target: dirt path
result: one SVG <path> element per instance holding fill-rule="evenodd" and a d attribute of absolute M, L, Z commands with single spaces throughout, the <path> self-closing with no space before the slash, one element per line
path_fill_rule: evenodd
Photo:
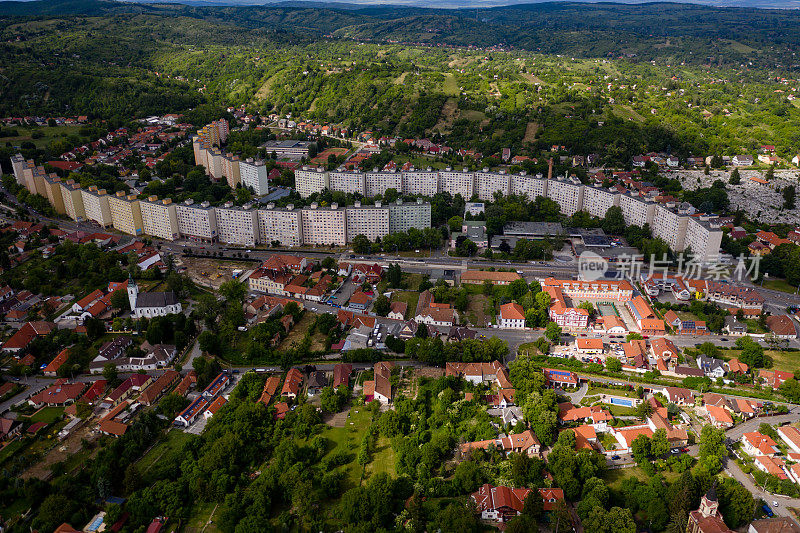
<path fill-rule="evenodd" d="M 540 124 L 533 122 L 529 122 L 527 125 L 525 134 L 523 138 L 523 142 L 534 142 L 536 134 L 540 127 Z"/>
<path fill-rule="evenodd" d="M 455 98 L 448 98 L 442 108 L 439 120 L 433 129 L 445 133 L 449 132 L 454 122 L 456 114 L 458 110 L 457 102 Z"/>

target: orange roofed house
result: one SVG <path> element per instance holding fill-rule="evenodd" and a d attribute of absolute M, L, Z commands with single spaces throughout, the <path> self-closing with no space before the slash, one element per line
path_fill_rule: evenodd
<path fill-rule="evenodd" d="M 500 306 L 500 327 L 506 329 L 525 329 L 525 316 L 523 308 L 521 305 L 515 302 L 511 302 Z"/>
<path fill-rule="evenodd" d="M 376 400 L 384 404 L 390 404 L 393 398 L 392 394 L 391 375 L 392 368 L 395 366 L 393 362 L 379 362 L 374 364 L 374 379 L 363 382 L 363 393 L 367 402 Z"/>
<path fill-rule="evenodd" d="M 303 381 L 303 375 L 297 368 L 292 368 L 288 371 L 281 393 L 282 396 L 286 396 L 290 398 L 295 398 L 299 395 Z"/>
<path fill-rule="evenodd" d="M 525 500 L 532 491 L 538 490 L 543 501 L 543 507 L 545 511 L 552 511 L 560 501 L 564 501 L 563 489 L 551 488 L 539 489 L 513 488 L 502 486 L 493 486 L 485 483 L 479 490 L 471 495 L 483 520 L 491 520 L 501 522 L 506 522 L 521 514 Z"/>
<path fill-rule="evenodd" d="M 462 454 L 466 456 L 470 451 L 478 449 L 483 449 L 487 450 L 492 447 L 507 454 L 512 453 L 523 453 L 530 456 L 539 455 L 541 448 L 541 444 L 531 430 L 527 430 L 521 433 L 503 436 L 488 440 L 463 443 L 460 448 Z"/>

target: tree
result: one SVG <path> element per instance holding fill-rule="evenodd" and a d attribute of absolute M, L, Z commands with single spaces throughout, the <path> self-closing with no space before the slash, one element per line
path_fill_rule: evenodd
<path fill-rule="evenodd" d="M 613 235 L 623 235 L 625 231 L 626 226 L 622 209 L 618 206 L 612 206 L 607 211 L 604 219 L 601 225 L 602 229 L 607 233 Z"/>
<path fill-rule="evenodd" d="M 666 431 L 662 428 L 656 430 L 653 436 L 650 440 L 650 457 L 659 458 L 665 457 L 669 450 L 669 443 L 667 438 Z"/>
<path fill-rule="evenodd" d="M 783 189 L 782 193 L 784 200 L 783 209 L 795 209 L 796 189 L 794 185 L 789 185 Z"/>
<path fill-rule="evenodd" d="M 415 334 L 415 337 L 422 339 L 427 339 L 429 334 L 428 330 L 427 325 L 423 323 L 420 323 Z"/>
<path fill-rule="evenodd" d="M 528 285 L 524 279 L 516 279 L 508 285 L 508 290 L 510 295 L 513 300 L 518 300 L 529 291 Z"/>
<path fill-rule="evenodd" d="M 726 453 L 725 442 L 725 435 L 723 430 L 710 425 L 706 425 L 702 428 L 699 440 L 699 460 L 709 473 L 716 474 L 722 467 L 722 460 Z"/>
<path fill-rule="evenodd" d="M 391 305 L 387 296 L 381 293 L 376 299 L 374 305 L 374 312 L 378 315 L 383 317 L 387 316 L 391 309 Z"/>
<path fill-rule="evenodd" d="M 401 286 L 402 280 L 402 270 L 399 264 L 395 263 L 394 264 L 390 264 L 387 270 L 386 279 L 389 286 L 393 288 L 397 288 Z"/>
<path fill-rule="evenodd" d="M 463 461 L 456 467 L 453 482 L 459 489 L 459 493 L 470 493 L 475 491 L 484 483 L 485 479 L 482 471 L 479 465 L 474 461 Z"/>
<path fill-rule="evenodd" d="M 464 221 L 461 216 L 456 215 L 448 219 L 447 223 L 451 232 L 455 233 L 456 232 L 461 232 Z"/>
<path fill-rule="evenodd" d="M 207 330 L 201 333 L 198 338 L 199 345 L 201 350 L 207 353 L 212 354 L 218 354 L 220 345 L 218 336 L 211 331 Z"/>
<path fill-rule="evenodd" d="M 117 382 L 118 378 L 118 372 L 117 367 L 114 363 L 110 362 L 103 366 L 102 374 L 104 378 L 111 386 Z"/>
<path fill-rule="evenodd" d="M 631 445 L 632 453 L 637 463 L 641 464 L 646 463 L 651 453 L 650 446 L 650 438 L 643 434 L 639 434 L 633 441 Z"/>
<path fill-rule="evenodd" d="M 612 357 L 608 357 L 606 360 L 606 369 L 610 372 L 620 372 L 622 369 L 622 364 L 619 359 Z"/>
<path fill-rule="evenodd" d="M 731 173 L 729 180 L 729 184 L 734 185 L 738 185 L 741 183 L 740 174 L 738 168 L 734 168 L 732 172 Z"/>
<path fill-rule="evenodd" d="M 549 339 L 554 343 L 558 343 L 560 339 L 562 332 L 562 328 L 556 323 L 551 321 L 547 324 L 545 332 L 545 336 Z"/>
<path fill-rule="evenodd" d="M 354 237 L 352 243 L 352 248 L 355 253 L 366 254 L 371 252 L 371 244 L 368 238 L 364 234 L 359 234 Z"/>
<path fill-rule="evenodd" d="M 124 311 L 129 309 L 129 299 L 126 291 L 121 290 L 117 290 L 112 293 L 110 300 L 111 306 L 115 309 L 120 311 Z"/>
<path fill-rule="evenodd" d="M 636 525 L 631 510 L 627 508 L 612 507 L 605 516 L 605 531 L 609 533 L 636 533 Z"/>
<path fill-rule="evenodd" d="M 234 279 L 222 283 L 219 290 L 221 295 L 224 297 L 227 302 L 241 304 L 247 294 L 248 290 L 247 285 Z"/>
<path fill-rule="evenodd" d="M 722 483 L 718 485 L 717 490 L 720 507 L 721 512 L 727 525 L 732 528 L 737 528 L 741 525 L 746 524 L 753 518 L 753 514 L 755 510 L 756 503 L 752 495 L 743 485 L 731 478 L 725 478 Z"/>

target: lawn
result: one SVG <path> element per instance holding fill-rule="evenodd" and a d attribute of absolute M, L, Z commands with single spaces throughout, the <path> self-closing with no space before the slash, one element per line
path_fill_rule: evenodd
<path fill-rule="evenodd" d="M 407 310 L 406 317 L 409 318 L 414 316 L 419 297 L 419 292 L 413 291 L 396 291 L 392 293 L 392 301 L 396 301 L 405 302 L 407 305 Z"/>
<path fill-rule="evenodd" d="M 758 320 L 752 319 L 747 319 L 743 322 L 745 322 L 747 326 L 747 333 L 753 333 L 758 334 L 767 332 L 767 330 L 761 327 Z"/>
<path fill-rule="evenodd" d="M 769 289 L 794 294 L 798 289 L 797 287 L 793 286 L 784 280 L 778 279 L 771 279 L 773 280 L 764 281 L 763 287 Z"/>
<path fill-rule="evenodd" d="M 634 467 L 618 469 L 611 469 L 607 470 L 603 478 L 606 482 L 607 486 L 612 490 L 617 491 L 621 491 L 622 482 L 629 477 L 634 477 L 644 483 L 648 483 L 651 477 L 640 467 L 634 465 Z M 666 471 L 662 473 L 668 483 L 670 483 L 679 477 L 678 473 Z"/>
<path fill-rule="evenodd" d="M 137 465 L 138 471 L 142 474 L 146 473 L 164 454 L 173 452 L 181 447 L 185 442 L 194 437 L 193 435 L 177 429 L 168 432 L 162 440 L 152 448 L 138 461 Z"/>
<path fill-rule="evenodd" d="M 184 530 L 184 533 L 197 533 L 201 532 L 212 533 L 220 533 L 221 531 L 213 522 L 213 517 L 219 509 L 218 504 L 210 502 L 208 503 L 199 503 L 193 507 L 191 516 Z M 207 524 L 210 519 L 212 520 L 212 524 Z"/>
<path fill-rule="evenodd" d="M 604 404 L 609 412 L 615 417 L 626 416 L 637 416 L 638 413 L 636 409 L 628 407 L 618 405 L 614 405 Z"/>
<path fill-rule="evenodd" d="M 44 407 L 29 417 L 31 423 L 43 422 L 50 424 L 56 421 L 63 415 L 64 409 L 63 407 Z"/>
<path fill-rule="evenodd" d="M 344 427 L 326 427 L 321 435 L 331 441 L 330 448 L 326 456 L 343 451 L 351 456 L 351 462 L 338 468 L 344 469 L 347 473 L 345 490 L 358 486 L 361 481 L 362 471 L 356 460 L 359 447 L 364 434 L 371 421 L 371 412 L 364 406 L 356 406 L 351 409 Z M 379 437 L 376 449 L 372 456 L 372 462 L 366 466 L 366 476 L 383 472 L 394 475 L 395 468 L 394 452 L 391 447 L 389 440 L 384 437 Z"/>
<path fill-rule="evenodd" d="M 482 294 L 478 295 L 469 295 L 468 300 L 467 317 L 472 325 L 478 327 L 486 327 L 492 320 L 492 301 L 486 296 Z"/>
<path fill-rule="evenodd" d="M 455 96 L 459 95 L 460 91 L 457 81 L 455 77 L 452 73 L 446 73 L 445 78 L 443 83 L 442 92 L 446 95 L 451 96 Z"/>
<path fill-rule="evenodd" d="M 37 148 L 45 148 L 54 138 L 65 137 L 71 135 L 78 134 L 82 126 L 31 127 L 21 127 L 16 126 L 9 128 L 17 131 L 19 135 L 15 137 L 0 137 L 0 143 L 4 144 L 9 141 L 13 146 L 19 146 L 25 141 L 31 141 L 35 144 Z M 33 131 L 43 133 L 42 137 L 35 139 L 31 137 Z"/>
<path fill-rule="evenodd" d="M 299 344 L 302 340 L 311 326 L 314 322 L 317 314 L 309 312 L 305 312 L 299 322 L 294 326 L 286 337 L 279 346 L 279 350 L 289 350 L 295 343 Z M 324 350 L 325 346 L 325 336 L 317 330 L 311 337 L 312 341 L 310 351 L 317 351 Z"/>

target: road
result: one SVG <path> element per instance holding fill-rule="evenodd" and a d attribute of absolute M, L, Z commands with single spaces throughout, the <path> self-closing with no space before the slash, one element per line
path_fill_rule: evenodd
<path fill-rule="evenodd" d="M 788 507 L 800 508 L 800 499 L 778 495 L 774 495 L 768 492 L 763 490 L 755 484 L 749 475 L 744 474 L 734 460 L 725 457 L 724 462 L 724 471 L 745 487 L 756 499 L 760 498 L 767 503 L 776 515 L 787 517 L 794 519 Z M 773 501 L 777 501 L 780 505 L 774 506 Z"/>

